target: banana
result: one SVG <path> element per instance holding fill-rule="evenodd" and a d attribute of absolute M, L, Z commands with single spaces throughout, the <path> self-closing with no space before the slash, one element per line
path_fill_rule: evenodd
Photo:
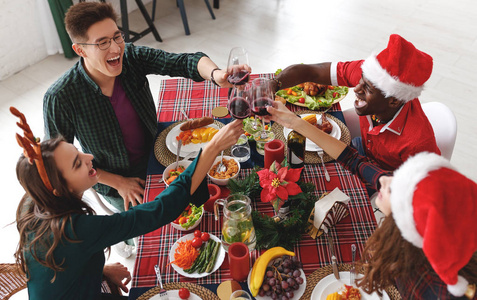
<path fill-rule="evenodd" d="M 276 258 L 284 255 L 295 256 L 295 253 L 287 250 L 282 247 L 274 247 L 269 249 L 260 256 L 255 262 L 252 268 L 251 276 L 250 281 L 250 291 L 252 292 L 252 296 L 257 296 L 260 288 L 263 282 L 264 277 L 267 266 L 270 261 Z"/>

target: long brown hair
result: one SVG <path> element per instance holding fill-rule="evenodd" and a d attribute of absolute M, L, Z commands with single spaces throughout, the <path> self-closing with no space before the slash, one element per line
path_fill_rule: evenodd
<path fill-rule="evenodd" d="M 56 165 L 54 158 L 54 152 L 60 143 L 65 142 L 62 137 L 48 140 L 41 143 L 41 151 L 46 171 L 54 189 L 55 193 L 50 192 L 45 186 L 40 177 L 35 164 L 30 164 L 27 158 L 22 154 L 17 162 L 16 171 L 18 179 L 26 193 L 22 198 L 18 207 L 16 215 L 17 228 L 20 235 L 19 245 L 14 256 L 22 271 L 28 274 L 28 268 L 26 262 L 25 255 L 28 251 L 33 258 L 43 265 L 54 270 L 55 274 L 51 281 L 55 280 L 57 271 L 63 271 L 62 262 L 55 261 L 53 253 L 62 238 L 69 242 L 80 242 L 69 238 L 65 234 L 66 223 L 71 222 L 71 214 L 94 214 L 94 210 L 77 195 L 70 192 L 66 182 Z"/>
<path fill-rule="evenodd" d="M 404 239 L 391 214 L 384 219 L 382 223 L 371 236 L 366 243 L 359 266 L 363 267 L 364 277 L 357 280 L 357 285 L 367 293 L 377 292 L 380 296 L 385 288 L 391 285 L 395 285 L 396 279 L 403 280 L 413 276 L 417 272 L 431 272 L 435 274 L 422 249 L 416 247 Z M 470 261 L 459 273 L 471 283 L 477 283 L 477 253 L 474 254 Z"/>

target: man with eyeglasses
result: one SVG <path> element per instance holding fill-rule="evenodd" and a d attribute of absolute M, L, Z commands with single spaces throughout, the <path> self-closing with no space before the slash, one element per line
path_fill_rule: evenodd
<path fill-rule="evenodd" d="M 124 36 L 116 24 L 117 16 L 110 3 L 84 2 L 71 6 L 65 17 L 65 25 L 73 43 L 73 49 L 80 57 L 80 61 L 52 85 L 44 96 L 44 117 L 46 137 L 62 135 L 71 143 L 76 136 L 84 152 L 94 154 L 94 163 L 99 175 L 99 184 L 94 188 L 117 208 L 122 211 L 143 202 L 143 196 L 148 157 L 157 128 L 155 106 L 146 75 L 155 74 L 186 77 L 196 81 L 210 80 L 223 87 L 229 87 L 226 71 L 221 69 L 203 53 L 170 53 L 157 49 L 132 45 L 124 42 Z"/>

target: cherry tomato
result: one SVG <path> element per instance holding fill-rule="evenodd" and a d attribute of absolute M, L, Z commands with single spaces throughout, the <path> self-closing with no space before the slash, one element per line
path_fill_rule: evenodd
<path fill-rule="evenodd" d="M 302 97 L 298 99 L 299 103 L 305 103 L 305 99 Z"/>
<path fill-rule="evenodd" d="M 178 224 L 179 224 L 179 217 L 177 220 L 176 218 L 173 222 L 173 223 Z"/>
<path fill-rule="evenodd" d="M 201 237 L 202 232 L 199 230 L 195 230 L 194 233 L 194 237 Z"/>
<path fill-rule="evenodd" d="M 333 92 L 332 97 L 335 98 L 339 95 L 338 92 Z"/>
<path fill-rule="evenodd" d="M 195 237 L 192 241 L 192 245 L 194 248 L 198 248 L 202 246 L 202 242 L 203 243 L 201 238 L 199 237 Z"/>
<path fill-rule="evenodd" d="M 179 220 L 179 224 L 182 224 L 187 223 L 188 218 L 186 217 L 181 217 Z"/>
<path fill-rule="evenodd" d="M 206 242 L 207 241 L 208 241 L 210 237 L 209 233 L 205 232 L 202 232 L 201 237 L 200 237 L 202 241 Z"/>
<path fill-rule="evenodd" d="M 190 296 L 190 291 L 186 288 L 180 288 L 178 293 L 180 298 L 183 299 L 188 299 Z"/>

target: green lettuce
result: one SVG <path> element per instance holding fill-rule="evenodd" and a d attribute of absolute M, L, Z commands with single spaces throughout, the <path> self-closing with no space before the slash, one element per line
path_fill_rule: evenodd
<path fill-rule="evenodd" d="M 191 205 L 191 211 L 192 211 L 188 218 L 188 221 L 185 223 L 181 224 L 182 227 L 186 229 L 187 229 L 196 223 L 196 221 L 198 221 L 202 214 L 202 211 L 203 205 L 198 207 L 194 206 L 196 205 Z"/>

